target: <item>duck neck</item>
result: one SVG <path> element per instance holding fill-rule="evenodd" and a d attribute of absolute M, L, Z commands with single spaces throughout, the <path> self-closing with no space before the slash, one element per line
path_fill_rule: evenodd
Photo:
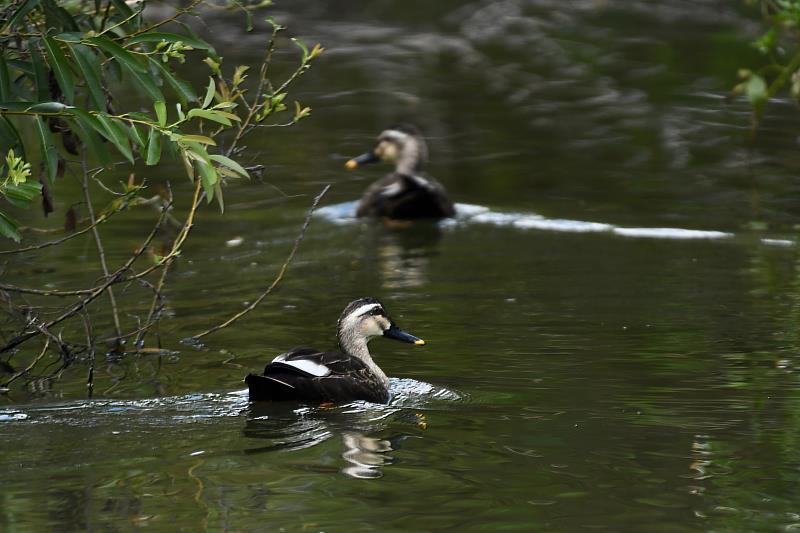
<path fill-rule="evenodd" d="M 412 176 L 421 172 L 426 158 L 426 150 L 423 144 L 416 141 L 410 141 L 405 146 L 396 162 L 396 172 L 403 175 Z"/>
<path fill-rule="evenodd" d="M 359 359 L 365 364 L 372 374 L 378 378 L 384 386 L 388 388 L 389 381 L 387 376 L 373 360 L 367 346 L 367 340 L 363 337 L 358 337 L 341 333 L 339 334 L 339 345 L 343 352 Z"/>

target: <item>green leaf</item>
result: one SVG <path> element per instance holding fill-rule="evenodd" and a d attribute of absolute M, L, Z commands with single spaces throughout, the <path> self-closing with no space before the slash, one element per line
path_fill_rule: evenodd
<path fill-rule="evenodd" d="M 76 118 L 72 122 L 74 126 L 72 130 L 76 132 L 83 142 L 89 149 L 96 159 L 102 166 L 107 168 L 113 165 L 113 161 L 109 152 L 95 131 L 94 127 Z"/>
<path fill-rule="evenodd" d="M 193 118 L 198 117 L 216 122 L 222 124 L 226 126 L 231 126 L 232 124 L 230 120 L 217 111 L 206 109 L 194 108 L 189 111 L 186 117 L 190 119 Z"/>
<path fill-rule="evenodd" d="M 122 17 L 127 19 L 133 15 L 133 10 L 126 4 L 124 0 L 111 0 L 111 3 L 120 14 Z"/>
<path fill-rule="evenodd" d="M 209 155 L 210 159 L 234 171 L 238 174 L 243 177 L 249 177 L 249 175 L 245 169 L 241 165 L 235 161 L 223 155 L 213 154 L 215 155 Z"/>
<path fill-rule="evenodd" d="M 34 73 L 34 79 L 36 87 L 36 99 L 41 102 L 46 101 L 50 98 L 48 74 L 49 71 L 44 62 L 37 46 L 31 44 L 29 49 Z"/>
<path fill-rule="evenodd" d="M 42 185 L 37 182 L 25 182 L 17 185 L 10 184 L 6 185 L 1 189 L 7 200 L 17 207 L 24 208 L 36 197 L 40 194 Z"/>
<path fill-rule="evenodd" d="M 212 164 L 198 159 L 195 164 L 200 176 L 203 188 L 207 198 L 207 202 L 210 203 L 213 199 L 215 192 L 215 186 L 219 179 L 216 170 Z"/>
<path fill-rule="evenodd" d="M 42 41 L 44 45 L 49 59 L 48 63 L 52 68 L 59 86 L 68 104 L 72 104 L 74 99 L 74 83 L 73 76 L 66 58 L 58 43 L 52 37 L 44 37 Z"/>
<path fill-rule="evenodd" d="M 103 79 L 102 81 L 101 66 L 98 57 L 90 48 L 84 45 L 70 43 L 72 54 L 76 61 L 79 67 L 95 108 L 100 111 L 106 109 L 106 98 L 102 88 Z"/>
<path fill-rule="evenodd" d="M 60 6 L 53 0 L 41 0 L 41 5 L 45 14 L 47 27 L 52 28 L 59 28 L 57 29 L 78 32 L 78 26 L 74 19 L 64 8 Z"/>
<path fill-rule="evenodd" d="M 73 106 L 69 106 L 62 103 L 52 101 L 54 102 L 44 102 L 36 104 L 26 108 L 25 111 L 31 112 L 42 113 L 60 113 L 69 110 L 73 108 Z"/>
<path fill-rule="evenodd" d="M 130 45 L 146 42 L 160 42 L 164 41 L 170 43 L 174 43 L 181 42 L 196 49 L 206 50 L 215 54 L 214 48 L 208 43 L 203 40 L 196 37 L 163 32 L 148 32 L 135 36 L 128 40 L 127 44 Z"/>
<path fill-rule="evenodd" d="M 158 122 L 161 127 L 165 126 L 167 122 L 167 116 L 166 105 L 163 100 L 159 100 L 154 103 L 154 107 L 156 114 L 158 118 Z"/>
<path fill-rule="evenodd" d="M 104 115 L 97 115 L 97 119 L 103 126 L 105 132 L 101 131 L 102 134 L 115 145 L 122 155 L 124 155 L 133 165 L 134 159 L 130 146 L 128 135 L 125 127 L 120 124 L 119 122 Z"/>
<path fill-rule="evenodd" d="M 8 216 L 2 212 L 0 212 L 0 234 L 17 242 L 20 242 L 21 236 L 17 229 L 19 225 L 16 221 Z"/>
<path fill-rule="evenodd" d="M 207 108 L 213 100 L 215 94 L 216 86 L 214 79 L 211 77 L 209 77 L 209 84 L 202 104 L 202 108 Z"/>
<path fill-rule="evenodd" d="M 8 101 L 12 100 L 10 76 L 4 53 L 0 56 L 0 101 Z M 5 53 L 5 50 L 2 51 Z"/>
<path fill-rule="evenodd" d="M 134 142 L 142 149 L 144 149 L 147 143 L 147 142 L 138 128 L 136 124 L 131 123 L 127 128 L 129 135 Z"/>
<path fill-rule="evenodd" d="M 161 135 L 159 131 L 151 128 L 147 146 L 146 164 L 151 166 L 155 165 L 159 162 L 161 155 Z"/>
<path fill-rule="evenodd" d="M 163 94 L 151 78 L 151 74 L 138 58 L 133 54 L 115 42 L 103 36 L 91 37 L 86 41 L 100 48 L 108 57 L 116 60 L 133 78 L 138 85 L 147 95 L 153 101 L 164 100 Z"/>
<path fill-rule="evenodd" d="M 221 186 L 221 181 L 216 181 L 218 182 L 214 185 L 214 189 L 216 196 L 217 201 L 220 208 L 220 212 L 224 214 L 224 204 L 222 191 Z"/>
<path fill-rule="evenodd" d="M 33 68 L 30 62 L 18 59 L 8 58 L 8 64 L 9 70 L 14 69 L 21 71 L 23 74 L 29 76 L 27 77 L 33 76 Z M 21 78 L 17 78 L 18 80 Z"/>
<path fill-rule="evenodd" d="M 115 42 L 103 36 L 98 36 L 87 39 L 88 42 L 102 50 L 110 59 L 115 59 L 125 66 L 130 70 L 136 71 L 142 74 L 148 74 L 147 70 L 136 57 L 136 56 Z"/>
<path fill-rule="evenodd" d="M 198 98 L 190 84 L 184 80 L 177 77 L 170 71 L 168 67 L 163 65 L 159 61 L 149 58 L 152 65 L 156 67 L 160 72 L 162 76 L 176 93 L 180 101 L 185 105 L 189 102 L 196 102 Z"/>
<path fill-rule="evenodd" d="M 6 154 L 9 149 L 14 149 L 15 153 L 24 160 L 26 160 L 24 145 L 17 130 L 7 117 L 0 116 L 0 153 Z"/>
<path fill-rule="evenodd" d="M 180 141 L 187 143 L 196 143 L 208 145 L 216 146 L 216 142 L 212 139 L 206 136 L 198 135 L 180 135 Z"/>
<path fill-rule="evenodd" d="M 36 128 L 39 139 L 42 152 L 42 157 L 46 167 L 48 181 L 52 184 L 55 180 L 57 172 L 58 162 L 58 152 L 52 135 L 49 128 L 42 117 L 36 115 L 35 120 Z"/>
<path fill-rule="evenodd" d="M 38 5 L 40 0 L 25 0 L 9 19 L 2 29 L 2 33 L 6 33 L 6 31 L 15 26 L 34 8 Z"/>

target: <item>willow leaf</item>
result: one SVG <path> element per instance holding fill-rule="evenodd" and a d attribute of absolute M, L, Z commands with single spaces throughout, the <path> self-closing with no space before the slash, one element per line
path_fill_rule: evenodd
<path fill-rule="evenodd" d="M 207 162 L 198 160 L 195 165 L 199 173 L 204 191 L 206 194 L 208 204 L 213 200 L 215 192 L 215 186 L 219 180 L 216 170 L 213 165 Z"/>
<path fill-rule="evenodd" d="M 34 80 L 36 87 L 36 99 L 41 102 L 49 99 L 49 77 L 48 73 L 49 71 L 42 58 L 37 46 L 32 45 L 29 50 L 34 73 Z"/>
<path fill-rule="evenodd" d="M 214 79 L 211 77 L 209 77 L 209 82 L 205 96 L 202 104 L 202 108 L 207 108 L 211 103 L 213 99 L 215 94 L 216 86 Z"/>
<path fill-rule="evenodd" d="M 186 117 L 190 119 L 193 118 L 198 117 L 216 122 L 222 124 L 226 126 L 231 126 L 232 124 L 228 118 L 213 110 L 194 108 L 189 111 Z"/>
<path fill-rule="evenodd" d="M 24 145 L 18 131 L 13 124 L 7 117 L 0 116 L 0 154 L 6 154 L 8 150 L 13 148 L 16 154 L 24 160 L 27 160 L 25 153 Z"/>
<path fill-rule="evenodd" d="M 10 76 L 7 63 L 5 59 L 4 55 L 0 55 L 0 101 L 8 101 L 12 100 Z"/>
<path fill-rule="evenodd" d="M 241 165 L 235 161 L 223 155 L 214 154 L 209 156 L 210 159 L 234 171 L 239 175 L 243 177 L 249 177 L 249 175 L 245 169 Z"/>
<path fill-rule="evenodd" d="M 134 160 L 133 154 L 129 142 L 129 137 L 126 128 L 118 122 L 104 115 L 98 115 L 97 118 L 103 126 L 105 130 L 105 137 L 113 143 L 121 153 L 133 164 Z"/>
<path fill-rule="evenodd" d="M 216 142 L 212 139 L 206 136 L 189 134 L 191 135 L 180 135 L 180 142 L 192 143 L 196 143 L 208 145 L 216 146 Z"/>
<path fill-rule="evenodd" d="M 183 105 L 187 105 L 190 102 L 196 102 L 198 98 L 193 89 L 189 83 L 175 76 L 166 66 L 162 65 L 159 61 L 149 58 L 152 65 L 154 65 L 161 74 L 163 79 L 169 84 L 176 93 L 180 101 Z"/>
<path fill-rule="evenodd" d="M 52 184 L 55 180 L 58 166 L 58 152 L 51 132 L 48 126 L 42 117 L 36 115 L 35 119 L 36 129 L 40 141 L 42 157 L 46 168 L 48 181 Z"/>
<path fill-rule="evenodd" d="M 161 135 L 159 131 L 151 128 L 147 146 L 146 161 L 146 165 L 155 165 L 159 162 L 161 155 Z"/>
<path fill-rule="evenodd" d="M 8 22 L 2 27 L 2 33 L 6 33 L 6 31 L 20 23 L 20 22 L 27 14 L 29 12 L 39 4 L 40 0 L 25 0 L 8 20 Z"/>
<path fill-rule="evenodd" d="M 56 41 L 50 37 L 44 37 L 42 40 L 44 44 L 49 60 L 48 62 L 52 68 L 59 86 L 67 102 L 72 105 L 74 98 L 74 90 L 75 86 L 74 79 L 65 55 Z"/>
<path fill-rule="evenodd" d="M 137 59 L 135 55 L 107 37 L 101 36 L 98 36 L 87 39 L 87 42 L 99 48 L 110 58 L 115 59 L 123 65 L 127 66 L 128 69 L 136 71 L 142 74 L 148 74 L 146 67 Z"/>
<path fill-rule="evenodd" d="M 102 88 L 102 78 L 100 61 L 90 48 L 84 45 L 70 43 L 72 54 L 78 65 L 96 110 L 104 110 L 106 106 L 106 98 Z"/>
<path fill-rule="evenodd" d="M 108 150 L 96 132 L 93 126 L 77 119 L 70 121 L 74 126 L 72 130 L 76 132 L 81 139 L 85 146 L 87 146 L 98 162 L 104 167 L 108 168 L 112 166 L 113 160 Z"/>
<path fill-rule="evenodd" d="M 0 234 L 17 242 L 20 242 L 21 238 L 20 233 L 16 230 L 19 228 L 19 224 L 13 219 L 4 213 L 0 211 Z"/>

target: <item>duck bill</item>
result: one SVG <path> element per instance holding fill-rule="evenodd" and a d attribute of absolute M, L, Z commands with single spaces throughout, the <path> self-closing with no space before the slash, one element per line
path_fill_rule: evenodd
<path fill-rule="evenodd" d="M 399 329 L 396 325 L 392 324 L 391 327 L 383 332 L 384 337 L 404 342 L 411 343 L 417 345 L 425 345 L 425 341 L 421 339 L 403 331 Z"/>
<path fill-rule="evenodd" d="M 345 167 L 350 170 L 355 169 L 362 165 L 373 163 L 379 161 L 379 159 L 373 150 L 357 157 L 351 159 L 346 162 Z"/>

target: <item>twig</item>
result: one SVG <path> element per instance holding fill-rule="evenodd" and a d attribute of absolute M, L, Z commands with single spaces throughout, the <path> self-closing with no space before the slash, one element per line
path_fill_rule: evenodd
<path fill-rule="evenodd" d="M 57 296 L 62 297 L 83 295 L 92 293 L 96 288 L 89 289 L 69 290 L 60 291 L 58 290 L 52 290 L 36 289 L 5 284 L 0 284 L 0 290 L 3 290 L 11 292 L 26 294 L 34 294 L 42 296 Z"/>
<path fill-rule="evenodd" d="M 204 0 L 193 0 L 193 2 L 187 7 L 179 9 L 170 17 L 143 29 L 137 31 L 126 36 L 127 40 L 140 34 L 148 32 L 175 20 L 185 14 L 191 11 Z"/>
<path fill-rule="evenodd" d="M 268 82 L 267 77 L 275 46 L 276 35 L 285 28 L 274 23 L 271 36 L 267 46 L 267 51 L 260 67 L 259 76 L 259 82 L 255 93 L 255 99 L 252 107 L 248 106 L 248 113 L 245 119 L 241 124 L 231 144 L 226 151 L 226 155 L 230 157 L 233 153 L 238 143 L 245 134 L 250 130 L 249 126 L 254 116 L 263 106 L 259 104 L 259 99 L 261 98 L 264 86 Z M 247 102 L 246 98 L 242 96 L 242 101 Z"/>
<path fill-rule="evenodd" d="M 120 282 L 124 275 L 144 252 L 158 231 L 165 218 L 169 205 L 166 205 L 163 210 L 158 222 L 151 231 L 138 250 L 117 270 L 106 279 L 103 284 L 93 289 L 87 297 L 77 302 L 68 308 L 57 317 L 43 326 L 49 328 L 72 316 L 81 310 L 98 297 L 113 284 Z M 4 353 L 20 345 L 38 334 L 38 331 L 30 332 L 30 331 L 16 336 L 10 341 L 0 348 L 0 353 Z"/>
<path fill-rule="evenodd" d="M 94 223 L 84 228 L 59 239 L 19 249 L 0 251 L 0 255 L 14 254 L 37 250 L 61 244 L 67 241 L 94 229 L 99 225 L 105 222 L 114 215 L 128 207 L 130 198 L 134 195 L 132 192 L 129 198 L 123 199 L 119 207 L 98 217 Z"/>
<path fill-rule="evenodd" d="M 95 357 L 96 352 L 95 345 L 93 338 L 91 322 L 84 307 L 81 314 L 83 320 L 87 341 L 87 346 L 89 350 L 89 369 L 87 379 L 87 390 L 88 398 L 92 398 L 93 394 Z"/>
<path fill-rule="evenodd" d="M 14 374 L 7 382 L 3 384 L 3 387 L 7 387 L 14 381 L 21 376 L 27 373 L 32 370 L 45 355 L 49 347 L 50 339 L 47 337 L 44 347 L 40 353 L 33 361 L 29 366 L 22 370 Z"/>
<path fill-rule="evenodd" d="M 82 175 L 81 184 L 88 213 L 91 224 L 94 225 L 96 221 L 95 215 L 90 196 L 88 182 L 88 170 L 86 162 L 86 151 L 81 161 Z M 98 230 L 96 224 L 92 229 L 93 236 L 97 247 L 100 261 L 104 276 L 108 279 L 109 273 L 104 247 Z M 119 318 L 119 313 L 113 289 L 110 285 L 107 289 L 110 302 L 116 337 L 122 336 L 122 330 Z"/>
<path fill-rule="evenodd" d="M 307 214 L 301 229 L 287 258 L 283 264 L 278 274 L 266 290 L 254 301 L 243 310 L 237 313 L 222 323 L 206 330 L 192 337 L 193 341 L 199 339 L 207 335 L 227 327 L 254 309 L 272 292 L 282 279 L 288 267 L 295 255 L 310 223 L 314 211 L 320 201 L 330 188 L 330 184 L 325 186 L 321 192 L 316 196 Z"/>
<path fill-rule="evenodd" d="M 157 284 L 153 289 L 154 293 L 145 326 L 138 329 L 134 346 L 140 349 L 143 345 L 145 336 L 150 327 L 155 324 L 154 318 L 161 305 L 163 288 L 172 259 L 165 263 L 163 262 L 164 268 Z M 198 184 L 200 184 L 200 180 L 198 179 L 190 213 L 187 217 L 187 222 L 183 228 L 190 228 L 193 218 L 200 201 Z M 169 202 L 172 203 L 172 191 L 168 181 L 167 186 L 169 193 Z M 181 233 L 173 244 L 173 248 L 169 255 L 176 251 L 175 245 L 181 236 Z"/>

